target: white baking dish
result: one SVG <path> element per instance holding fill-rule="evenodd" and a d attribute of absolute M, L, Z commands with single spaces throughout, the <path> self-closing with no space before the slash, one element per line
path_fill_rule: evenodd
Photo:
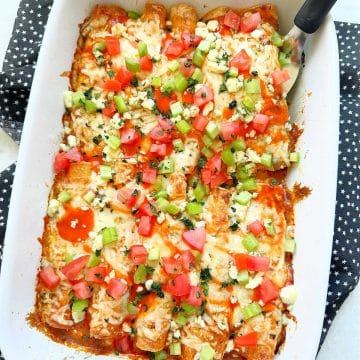
<path fill-rule="evenodd" d="M 104 1 L 94 0 L 55 0 L 49 19 L 40 53 L 29 102 L 19 155 L 8 221 L 0 285 L 0 346 L 7 360 L 23 359 L 25 354 L 27 359 L 86 359 L 96 357 L 55 343 L 36 330 L 29 327 L 25 319 L 33 307 L 35 294 L 35 279 L 40 257 L 41 248 L 37 238 L 42 235 L 43 225 L 42 219 L 46 211 L 47 199 L 53 176 L 51 163 L 59 142 L 61 131 L 61 119 L 63 111 L 62 94 L 68 84 L 67 79 L 59 75 L 70 68 L 78 34 L 78 25 L 88 14 L 93 5 Z M 298 246 L 295 262 L 295 282 L 301 293 L 294 311 L 298 320 L 298 327 L 288 338 L 279 359 L 296 360 L 311 360 L 315 358 L 322 326 L 326 296 L 332 240 L 336 190 L 339 94 L 338 57 L 337 43 L 334 25 L 329 17 L 315 36 L 311 38 L 308 45 L 305 69 L 292 97 L 291 109 L 294 119 L 305 123 L 305 131 L 298 144 L 303 156 L 302 164 L 290 174 L 290 182 L 298 181 L 313 188 L 312 195 L 296 208 L 296 235 Z M 292 19 L 303 1 L 299 0 L 273 1 L 278 7 L 282 31 L 286 32 L 292 24 Z M 224 4 L 236 7 L 258 4 L 265 1 L 204 0 L 193 2 L 201 15 L 209 9 Z M 122 0 L 121 5 L 128 9 L 142 9 L 145 1 Z M 175 4 L 176 0 L 162 0 L 166 4 Z"/>

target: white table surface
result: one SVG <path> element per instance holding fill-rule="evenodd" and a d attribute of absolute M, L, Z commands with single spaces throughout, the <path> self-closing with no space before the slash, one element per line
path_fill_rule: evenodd
<path fill-rule="evenodd" d="M 360 287 L 357 287 L 347 299 L 333 322 L 325 341 L 318 355 L 317 360 L 350 360 L 360 359 L 360 322 L 358 318 L 360 311 Z M 2 64 L 11 34 L 13 25 L 20 0 L 0 0 L 0 64 Z M 360 0 L 339 0 L 332 10 L 332 15 L 335 20 L 349 22 L 360 23 Z M 13 162 L 16 157 L 17 151 L 17 146 L 6 137 L 0 129 L 0 171 Z"/>

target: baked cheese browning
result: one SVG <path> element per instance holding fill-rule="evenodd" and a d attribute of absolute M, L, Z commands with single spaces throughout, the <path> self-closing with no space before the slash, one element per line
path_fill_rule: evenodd
<path fill-rule="evenodd" d="M 296 196 L 285 185 L 286 168 L 300 159 L 294 148 L 299 132 L 291 123 L 281 84 L 288 79 L 286 67 L 292 52 L 287 40 L 277 33 L 277 16 L 273 6 L 265 5 L 243 10 L 220 7 L 212 10 L 200 20 L 194 8 L 186 4 L 178 4 L 167 10 L 162 4 L 146 3 L 142 14 L 113 5 L 97 5 L 82 25 L 70 77 L 70 89 L 64 93 L 65 113 L 63 117 L 64 132 L 59 151 L 54 160 L 55 180 L 50 194 L 42 242 L 43 253 L 38 277 L 36 307 L 29 320 L 56 341 L 100 354 L 116 353 L 128 358 L 157 359 L 273 359 L 284 338 L 284 330 L 297 295 L 293 282 L 291 259 L 295 249 L 293 211 Z"/>

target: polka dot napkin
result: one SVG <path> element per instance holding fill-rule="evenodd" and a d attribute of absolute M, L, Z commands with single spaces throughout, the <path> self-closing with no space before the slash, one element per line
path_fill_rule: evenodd
<path fill-rule="evenodd" d="M 360 203 L 360 171 L 359 152 L 360 146 L 359 133 L 359 110 L 360 96 L 359 71 L 360 65 L 358 57 L 360 53 L 359 39 L 360 25 L 337 22 L 336 26 L 338 37 L 340 53 L 341 91 L 340 137 L 337 199 L 333 249 L 326 311 L 321 340 L 321 344 L 324 339 L 333 319 L 344 300 L 357 284 L 360 272 L 360 213 L 359 209 Z M 51 0 L 22 0 L 19 9 L 13 32 L 0 77 L 0 126 L 11 135 L 16 142 L 20 141 L 22 127 L 33 74 L 45 26 L 52 2 Z M 14 164 L 0 174 L 0 266 L 2 254 L 2 243 L 4 237 L 8 207 L 15 166 Z"/>

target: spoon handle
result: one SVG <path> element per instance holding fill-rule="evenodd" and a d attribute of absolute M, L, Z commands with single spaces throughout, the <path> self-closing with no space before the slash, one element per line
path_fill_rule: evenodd
<path fill-rule="evenodd" d="M 295 17 L 294 21 L 296 26 L 306 33 L 310 34 L 315 32 L 318 29 L 322 22 L 333 6 L 337 0 L 306 0 Z"/>

